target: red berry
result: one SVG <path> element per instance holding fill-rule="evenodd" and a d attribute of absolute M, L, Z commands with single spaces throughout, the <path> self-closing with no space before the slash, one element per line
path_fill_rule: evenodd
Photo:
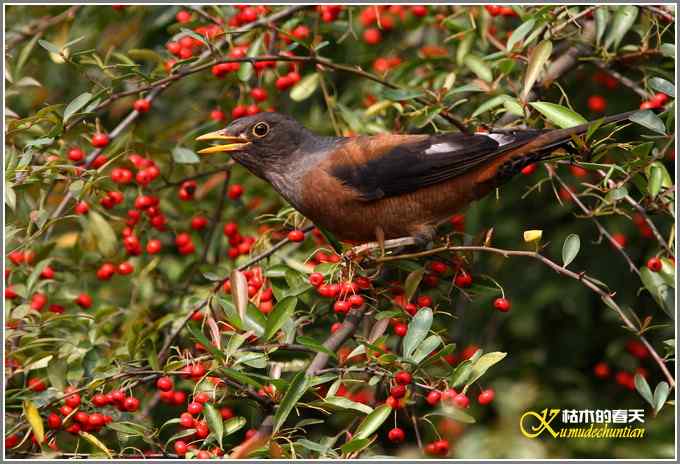
<path fill-rule="evenodd" d="M 460 393 L 454 397 L 453 400 L 454 404 L 460 408 L 467 408 L 469 405 L 469 401 L 468 397 L 464 394 Z"/>
<path fill-rule="evenodd" d="M 401 337 L 405 336 L 408 330 L 408 326 L 404 323 L 397 323 L 394 327 L 394 332 L 397 336 Z"/>
<path fill-rule="evenodd" d="M 219 122 L 224 121 L 226 118 L 225 114 L 222 110 L 218 109 L 215 109 L 210 112 L 210 119 L 214 121 Z"/>
<path fill-rule="evenodd" d="M 76 162 L 82 161 L 85 157 L 85 153 L 78 147 L 73 147 L 68 151 L 68 155 L 69 160 Z"/>
<path fill-rule="evenodd" d="M 415 16 L 419 17 L 423 17 L 427 15 L 428 11 L 426 6 L 422 5 L 415 5 L 410 7 L 411 11 L 411 13 Z"/>
<path fill-rule="evenodd" d="M 647 261 L 646 265 L 649 270 L 653 272 L 659 272 L 662 268 L 662 261 L 657 257 L 652 257 Z"/>
<path fill-rule="evenodd" d="M 180 416 L 180 425 L 186 428 L 190 428 L 194 426 L 194 424 L 195 420 L 191 414 L 187 412 L 183 412 Z"/>
<path fill-rule="evenodd" d="M 194 401 L 200 403 L 206 403 L 210 401 L 210 396 L 208 393 L 204 392 L 198 392 L 194 397 Z"/>
<path fill-rule="evenodd" d="M 220 409 L 220 413 L 223 420 L 227 420 L 235 416 L 235 415 L 232 409 L 228 407 L 223 407 Z"/>
<path fill-rule="evenodd" d="M 41 272 L 40 277 L 44 279 L 53 279 L 55 274 L 54 270 L 49 266 L 45 266 Z"/>
<path fill-rule="evenodd" d="M 348 300 L 351 306 L 354 307 L 359 307 L 363 305 L 365 301 L 364 297 L 363 296 L 354 294 L 350 296 Z"/>
<path fill-rule="evenodd" d="M 338 330 L 343 326 L 343 324 L 339 322 L 335 322 L 331 327 L 331 333 L 335 333 Z"/>
<path fill-rule="evenodd" d="M 117 272 L 121 275 L 127 275 L 133 272 L 134 271 L 134 267 L 131 263 L 126 261 L 126 262 L 121 263 L 118 265 Z"/>
<path fill-rule="evenodd" d="M 406 388 L 404 385 L 398 384 L 393 386 L 390 390 L 390 395 L 397 399 L 402 398 L 405 396 L 406 392 Z"/>
<path fill-rule="evenodd" d="M 281 76 L 275 81 L 275 85 L 278 90 L 282 91 L 287 89 L 293 85 L 293 83 L 292 79 L 288 76 Z"/>
<path fill-rule="evenodd" d="M 125 410 L 132 412 L 136 411 L 139 408 L 140 402 L 136 397 L 126 397 L 124 401 L 123 402 L 123 406 Z"/>
<path fill-rule="evenodd" d="M 45 384 L 41 379 L 37 378 L 30 378 L 27 383 L 28 388 L 31 390 L 35 392 L 41 392 L 47 389 Z"/>
<path fill-rule="evenodd" d="M 536 170 L 537 166 L 536 163 L 532 163 L 525 166 L 521 169 L 521 174 L 525 175 L 529 175 L 533 174 Z"/>
<path fill-rule="evenodd" d="M 247 107 L 243 105 L 238 105 L 232 109 L 232 117 L 233 119 L 237 119 L 247 115 Z"/>
<path fill-rule="evenodd" d="M 47 420 L 48 426 L 49 428 L 54 429 L 58 429 L 61 427 L 62 423 L 60 416 L 55 413 L 50 413 Z"/>
<path fill-rule="evenodd" d="M 148 241 L 146 248 L 147 253 L 151 254 L 155 254 L 161 251 L 162 245 L 160 240 L 156 239 L 153 239 Z"/>
<path fill-rule="evenodd" d="M 303 25 L 300 25 L 293 29 L 292 34 L 295 38 L 301 41 L 302 41 L 308 38 L 310 34 L 310 30 L 307 26 Z"/>
<path fill-rule="evenodd" d="M 207 225 L 208 223 L 208 219 L 204 216 L 202 216 L 198 215 L 200 216 L 195 216 L 191 221 L 191 228 L 195 230 L 200 230 L 204 229 Z"/>
<path fill-rule="evenodd" d="M 89 210 L 89 204 L 83 201 L 79 201 L 76 205 L 74 209 L 75 213 L 81 215 L 87 214 Z"/>
<path fill-rule="evenodd" d="M 595 376 L 602 379 L 605 378 L 609 377 L 611 373 L 609 366 L 604 362 L 598 362 L 594 367 L 594 372 Z"/>
<path fill-rule="evenodd" d="M 108 134 L 104 133 L 96 133 L 92 136 L 91 140 L 91 144 L 95 147 L 98 148 L 102 148 L 107 146 L 109 143 L 109 138 Z"/>
<path fill-rule="evenodd" d="M 495 394 L 494 390 L 489 388 L 482 391 L 478 396 L 478 403 L 481 405 L 486 405 L 492 402 L 495 396 Z"/>
<path fill-rule="evenodd" d="M 448 454 L 449 448 L 449 443 L 447 440 L 443 439 L 435 442 L 434 443 L 435 453 L 439 455 L 444 455 Z"/>
<path fill-rule="evenodd" d="M 290 231 L 287 236 L 289 241 L 294 242 L 301 242 L 303 241 L 305 236 L 303 231 L 298 229 L 297 229 Z"/>
<path fill-rule="evenodd" d="M 257 87 L 252 89 L 250 93 L 252 98 L 257 102 L 261 102 L 267 100 L 268 96 L 266 90 L 262 88 Z"/>
<path fill-rule="evenodd" d="M 416 302 L 418 307 L 432 307 L 433 302 L 432 298 L 426 295 L 423 295 L 419 296 Z"/>
<path fill-rule="evenodd" d="M 94 428 L 98 428 L 104 425 L 105 423 L 105 419 L 104 415 L 95 412 L 89 416 L 89 420 L 88 422 L 90 426 Z"/>
<path fill-rule="evenodd" d="M 472 278 L 470 274 L 465 271 L 461 270 L 456 276 L 454 282 L 457 287 L 464 288 L 470 287 L 472 284 Z"/>
<path fill-rule="evenodd" d="M 205 367 L 200 363 L 196 363 L 191 366 L 190 373 L 191 377 L 195 378 L 195 379 L 203 377 L 205 374 Z"/>
<path fill-rule="evenodd" d="M 177 22 L 181 23 L 185 23 L 191 21 L 191 13 L 185 10 L 179 10 L 181 11 L 177 12 L 176 17 Z"/>
<path fill-rule="evenodd" d="M 188 450 L 188 447 L 186 443 L 182 440 L 178 440 L 174 442 L 174 447 L 176 454 L 180 456 L 184 456 Z"/>
<path fill-rule="evenodd" d="M 442 396 L 440 392 L 436 390 L 431 390 L 426 397 L 426 401 L 429 405 L 434 406 L 440 402 Z"/>
<path fill-rule="evenodd" d="M 201 403 L 197 402 L 193 402 L 189 403 L 187 407 L 187 412 L 192 415 L 196 415 L 200 414 L 203 410 L 203 406 Z"/>
<path fill-rule="evenodd" d="M 41 311 L 47 302 L 48 301 L 47 296 L 43 293 L 36 293 L 32 296 L 30 305 L 31 309 L 33 309 L 37 311 Z"/>
<path fill-rule="evenodd" d="M 243 187 L 239 184 L 233 184 L 229 186 L 228 193 L 228 197 L 233 200 L 235 200 L 241 197 L 243 193 Z"/>
<path fill-rule="evenodd" d="M 137 99 L 133 104 L 133 109 L 140 113 L 145 113 L 149 111 L 151 106 L 151 102 L 149 100 L 145 99 Z"/>
<path fill-rule="evenodd" d="M 604 112 L 606 108 L 607 104 L 606 100 L 602 96 L 598 95 L 593 95 L 588 98 L 588 107 L 591 111 L 599 113 Z"/>
<path fill-rule="evenodd" d="M 159 390 L 164 391 L 168 391 L 172 390 L 173 386 L 173 382 L 171 378 L 167 376 L 164 376 L 157 379 L 156 386 Z"/>
<path fill-rule="evenodd" d="M 669 99 L 668 95 L 667 95 L 663 93 L 656 93 L 649 101 L 655 105 L 655 107 L 660 107 L 664 105 L 668 100 Z"/>
<path fill-rule="evenodd" d="M 77 393 L 73 393 L 64 399 L 65 406 L 66 405 L 72 408 L 76 408 L 80 405 L 81 401 L 81 396 Z"/>
<path fill-rule="evenodd" d="M 410 373 L 405 371 L 400 371 L 395 374 L 394 378 L 397 384 L 404 385 L 409 385 L 412 381 L 412 377 Z"/>
<path fill-rule="evenodd" d="M 511 304 L 509 300 L 505 298 L 496 298 L 493 304 L 495 309 L 496 309 L 502 312 L 506 312 L 510 310 L 511 306 Z"/>
<path fill-rule="evenodd" d="M 312 286 L 317 287 L 319 287 L 324 281 L 324 276 L 320 273 L 312 273 L 309 277 L 309 282 Z"/>
<path fill-rule="evenodd" d="M 186 393 L 182 391 L 175 391 L 173 395 L 173 403 L 178 406 L 184 404 L 186 400 Z"/>
<path fill-rule="evenodd" d="M 405 433 L 401 428 L 397 427 L 395 427 L 388 432 L 388 439 L 393 443 L 400 443 L 404 441 L 405 439 Z"/>
<path fill-rule="evenodd" d="M 397 409 L 401 408 L 402 404 L 401 406 L 399 399 L 396 398 L 392 396 L 388 396 L 385 402 L 386 405 L 393 409 Z"/>
<path fill-rule="evenodd" d="M 348 301 L 344 300 L 339 300 L 334 303 L 334 312 L 338 314 L 344 314 L 348 313 L 350 309 L 350 305 Z"/>
<path fill-rule="evenodd" d="M 106 406 L 109 402 L 107 396 L 103 394 L 99 393 L 93 396 L 91 400 L 92 404 L 97 407 L 101 407 Z"/>
<path fill-rule="evenodd" d="M 364 42 L 370 45 L 376 45 L 380 43 L 382 38 L 381 33 L 378 29 L 374 28 L 370 28 L 365 30 L 363 34 L 363 38 Z"/>

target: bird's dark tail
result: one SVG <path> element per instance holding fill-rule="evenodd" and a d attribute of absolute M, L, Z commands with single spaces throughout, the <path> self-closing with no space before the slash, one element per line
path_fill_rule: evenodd
<path fill-rule="evenodd" d="M 495 179 L 496 183 L 500 184 L 508 180 L 515 175 L 527 165 L 544 160 L 550 157 L 556 149 L 569 143 L 574 135 L 580 135 L 586 132 L 594 124 L 604 125 L 623 121 L 640 110 L 635 110 L 609 116 L 565 129 L 546 130 L 518 149 L 512 150 L 502 157 L 504 159 L 498 168 Z"/>
<path fill-rule="evenodd" d="M 634 110 L 626 112 L 608 116 L 579 125 L 564 129 L 549 130 L 532 141 L 531 145 L 535 143 L 537 148 L 546 148 L 544 149 L 554 148 L 570 140 L 573 135 L 579 135 L 585 133 L 592 125 L 597 124 L 604 125 L 624 121 L 640 110 Z"/>

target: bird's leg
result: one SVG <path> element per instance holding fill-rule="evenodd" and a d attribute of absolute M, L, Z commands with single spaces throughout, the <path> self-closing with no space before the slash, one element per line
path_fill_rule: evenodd
<path fill-rule="evenodd" d="M 394 239 L 390 239 L 383 242 L 369 242 L 354 247 L 348 251 L 348 256 L 359 256 L 370 253 L 371 251 L 380 249 L 385 250 L 399 248 L 405 246 L 415 245 L 421 243 L 417 237 L 409 237 L 411 236 Z"/>

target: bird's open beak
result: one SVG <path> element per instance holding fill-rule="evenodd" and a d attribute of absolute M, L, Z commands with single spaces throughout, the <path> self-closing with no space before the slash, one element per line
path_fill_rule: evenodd
<path fill-rule="evenodd" d="M 227 143 L 209 147 L 198 151 L 199 154 L 210 154 L 224 152 L 232 152 L 241 150 L 251 144 L 248 140 L 242 137 L 227 135 L 225 135 L 222 130 L 204 134 L 196 138 L 197 141 L 208 140 L 218 140 L 227 142 Z"/>

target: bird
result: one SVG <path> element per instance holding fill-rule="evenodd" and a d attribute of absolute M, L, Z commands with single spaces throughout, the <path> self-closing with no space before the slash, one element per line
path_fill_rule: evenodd
<path fill-rule="evenodd" d="M 505 129 L 483 133 L 401 134 L 389 133 L 348 137 L 320 136 L 309 130 L 292 117 L 274 112 L 267 112 L 236 119 L 223 129 L 198 136 L 197 141 L 217 140 L 220 144 L 198 150 L 199 154 L 227 153 L 252 173 L 270 183 L 277 192 L 304 216 L 339 240 L 355 244 L 380 244 L 381 248 L 428 243 L 436 237 L 436 228 L 473 202 L 482 198 L 520 172 L 523 167 L 549 157 L 559 148 L 573 149 L 574 138 L 585 133 L 594 124 L 622 123 L 637 111 L 630 111 L 564 129 Z"/>

